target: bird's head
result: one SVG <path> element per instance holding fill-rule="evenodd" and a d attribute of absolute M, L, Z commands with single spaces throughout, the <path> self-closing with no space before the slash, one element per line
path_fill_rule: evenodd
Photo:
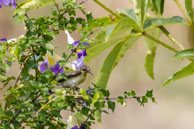
<path fill-rule="evenodd" d="M 94 76 L 90 69 L 90 67 L 86 65 L 84 65 L 80 67 L 80 70 L 84 72 L 89 73 L 93 76 Z"/>

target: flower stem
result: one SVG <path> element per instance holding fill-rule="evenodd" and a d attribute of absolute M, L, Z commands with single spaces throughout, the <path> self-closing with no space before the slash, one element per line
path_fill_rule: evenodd
<path fill-rule="evenodd" d="M 179 1 L 180 0 L 174 0 L 174 1 L 178 7 L 181 11 L 188 22 L 190 25 L 192 22 L 191 20 L 181 5 Z"/>
<path fill-rule="evenodd" d="M 166 48 L 174 52 L 178 52 L 179 51 L 174 48 L 159 40 L 149 34 L 145 32 L 141 33 L 146 37 L 152 40 Z"/>
<path fill-rule="evenodd" d="M 115 16 L 115 17 L 120 18 L 120 16 L 113 11 L 102 3 L 98 0 L 93 0 L 94 2 L 104 9 L 108 12 Z"/>
<path fill-rule="evenodd" d="M 184 50 L 184 47 L 177 41 L 176 40 L 169 32 L 164 26 L 161 26 L 159 27 L 162 32 L 169 38 L 172 42 L 173 43 L 179 48 L 182 50 Z"/>

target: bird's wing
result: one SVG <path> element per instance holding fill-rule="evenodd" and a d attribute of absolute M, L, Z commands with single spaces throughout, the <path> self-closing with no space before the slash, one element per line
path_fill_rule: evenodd
<path fill-rule="evenodd" d="M 78 70 L 73 72 L 67 73 L 66 74 L 67 78 L 76 76 L 81 74 L 81 70 Z"/>

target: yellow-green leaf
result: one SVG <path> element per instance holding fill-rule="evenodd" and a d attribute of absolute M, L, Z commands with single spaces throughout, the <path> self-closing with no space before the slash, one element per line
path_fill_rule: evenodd
<path fill-rule="evenodd" d="M 194 49 L 188 49 L 186 50 L 185 50 L 178 52 L 174 55 L 173 59 L 189 59 L 193 60 L 194 58 Z"/>
<path fill-rule="evenodd" d="M 194 62 L 191 62 L 190 64 L 183 68 L 179 71 L 173 74 L 168 80 L 164 82 L 163 86 L 165 86 L 170 83 L 179 79 L 182 79 L 183 78 L 194 74 Z"/>

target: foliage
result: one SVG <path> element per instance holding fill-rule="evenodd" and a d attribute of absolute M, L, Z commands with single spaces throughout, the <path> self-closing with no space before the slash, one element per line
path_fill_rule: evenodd
<path fill-rule="evenodd" d="M 165 26 L 170 25 L 182 24 L 194 27 L 194 10 L 192 7 L 192 0 L 185 0 L 185 10 L 178 0 L 173 0 L 179 8 L 185 17 L 178 16 L 174 16 L 167 18 L 162 16 L 165 9 L 165 0 L 131 0 L 134 7 L 130 9 L 121 9 L 116 12 L 110 9 L 98 0 L 92 0 L 98 5 L 110 13 L 110 15 L 97 18 L 93 17 L 91 12 L 87 12 L 83 4 L 88 0 L 79 3 L 75 0 L 69 0 L 57 1 L 51 0 L 47 1 L 43 0 L 29 0 L 15 4 L 13 0 L 8 3 L 4 0 L 1 1 L 0 7 L 3 5 L 16 7 L 14 14 L 15 23 L 24 23 L 26 31 L 25 34 L 14 39 L 9 40 L 2 38 L 0 42 L 0 81 L 2 85 L 1 89 L 6 89 L 4 96 L 4 102 L 0 106 L 0 128 L 23 128 L 27 127 L 34 128 L 54 128 L 81 129 L 90 128 L 96 121 L 101 123 L 101 113 L 107 113 L 107 107 L 114 112 L 116 103 L 119 103 L 125 106 L 128 99 L 135 99 L 142 106 L 150 100 L 155 103 L 155 99 L 152 94 L 152 90 L 148 90 L 145 96 L 137 96 L 134 90 L 129 92 L 125 91 L 123 96 L 112 98 L 110 96 L 109 90 L 106 88 L 112 71 L 129 49 L 131 49 L 140 38 L 144 37 L 148 51 L 145 60 L 145 70 L 152 79 L 155 79 L 154 72 L 154 62 L 158 46 L 160 45 L 176 53 L 173 59 L 187 59 L 191 61 L 190 64 L 174 74 L 163 84 L 166 85 L 171 82 L 193 74 L 194 69 L 193 56 L 193 49 L 185 50 L 183 46 L 172 36 Z M 85 80 L 86 72 L 90 73 L 89 69 L 82 67 L 102 52 L 112 47 L 112 49 L 105 58 L 97 75 L 95 83 L 87 89 L 81 89 L 77 86 Z M 55 45 L 51 43 L 58 34 L 66 32 L 68 39 L 67 47 L 71 52 L 63 51 L 62 56 L 56 55 Z M 46 16 L 31 17 L 27 14 L 32 10 L 50 6 L 47 5 L 52 5 L 51 13 Z M 7 77 L 7 71 L 14 64 L 18 64 L 20 71 L 18 75 Z M 62 120 L 62 115 L 60 114 L 62 110 L 72 112 L 66 124 Z M 69 32 L 79 31 L 81 36 L 80 41 L 74 41 Z M 174 46 L 168 44 L 160 40 L 162 33 L 172 42 Z M 70 79 L 78 79 L 74 77 L 81 77 L 76 82 Z M 77 14 L 78 11 L 82 13 L 82 17 Z M 9 81 L 14 81 L 13 86 Z M 70 62 L 71 59 L 76 59 L 72 62 Z M 153 15 L 148 12 L 152 11 Z"/>

